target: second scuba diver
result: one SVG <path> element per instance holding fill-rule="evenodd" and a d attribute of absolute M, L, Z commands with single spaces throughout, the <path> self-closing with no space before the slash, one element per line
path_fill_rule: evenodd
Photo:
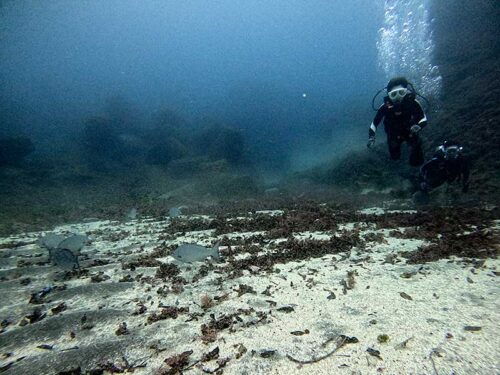
<path fill-rule="evenodd" d="M 428 204 L 430 199 L 429 194 L 430 191 L 446 183 L 449 187 L 452 183 L 457 182 L 461 184 L 462 192 L 465 193 L 468 191 L 470 180 L 469 181 L 470 171 L 469 162 L 463 154 L 463 148 L 458 143 L 451 141 L 446 141 L 437 148 L 432 158 L 421 167 L 417 192 L 414 192 L 413 199 L 416 204 Z"/>
<path fill-rule="evenodd" d="M 416 99 L 416 93 L 411 83 L 405 77 L 397 77 L 390 80 L 386 88 L 388 94 L 384 98 L 384 102 L 379 108 L 369 129 L 369 140 L 367 146 L 370 147 L 374 144 L 377 127 L 383 119 L 390 156 L 392 160 L 399 160 L 401 156 L 401 144 L 406 141 L 410 148 L 409 163 L 412 166 L 418 166 L 422 165 L 424 161 L 424 157 L 422 149 L 422 142 L 418 134 L 427 124 L 427 118 L 420 104 Z"/>
<path fill-rule="evenodd" d="M 450 184 L 457 181 L 461 184 L 463 193 L 468 192 L 470 169 L 468 161 L 463 154 L 463 148 L 458 143 L 451 141 L 446 141 L 437 148 L 432 159 L 427 162 L 421 167 L 420 176 L 420 185 L 419 187 L 422 192 L 427 193 L 432 189 L 436 188 L 446 182 Z"/>

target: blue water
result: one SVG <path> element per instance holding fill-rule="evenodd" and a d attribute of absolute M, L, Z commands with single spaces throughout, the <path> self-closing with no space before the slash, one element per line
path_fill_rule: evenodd
<path fill-rule="evenodd" d="M 69 2 L 56 0 L 48 2 L 22 1 L 5 1 L 0 9 L 2 44 L 0 59 L 0 109 L 3 119 L 2 134 L 27 134 L 35 139 L 39 151 L 53 149 L 55 140 L 79 130 L 88 116 L 105 114 L 110 98 L 120 98 L 136 125 L 147 126 L 158 112 L 165 108 L 173 110 L 195 124 L 209 118 L 242 129 L 251 144 L 264 153 L 277 147 L 284 161 L 290 153 L 301 159 L 308 146 L 316 147 L 319 139 L 328 145 L 335 139 L 337 152 L 352 145 L 352 132 L 366 127 L 370 120 L 369 103 L 374 92 L 394 74 L 406 74 L 417 83 L 424 94 L 437 94 L 440 83 L 438 68 L 432 64 L 432 42 L 431 21 L 423 1 L 350 1 L 342 2 L 320 1 L 218 1 L 207 3 L 200 1 L 106 1 Z"/>
<path fill-rule="evenodd" d="M 431 18 L 428 8 L 431 1 L 413 0 L 385 0 L 384 5 L 384 20 L 379 32 L 377 43 L 379 65 L 383 70 L 387 79 L 394 76 L 404 74 L 417 86 L 422 94 L 437 99 L 441 91 L 442 78 L 439 71 L 439 67 L 433 63 L 433 54 L 435 47 L 432 25 L 435 20 Z"/>
<path fill-rule="evenodd" d="M 496 93 L 494 71 L 498 17 L 482 17 L 500 8 L 487 0 L 477 9 L 467 0 L 342 0 L 0 0 L 0 286 L 2 301 L 0 305 L 0 373 L 23 374 L 106 372 L 166 373 L 167 364 L 187 373 L 216 372 L 219 365 L 228 374 L 288 373 L 296 367 L 303 374 L 350 372 L 492 374 L 498 357 L 497 298 L 494 219 L 498 219 L 495 175 Z M 444 139 L 457 138 L 475 171 L 468 194 L 456 182 L 430 192 L 425 208 L 412 203 L 412 194 L 418 186 L 418 168 L 407 167 L 407 157 L 390 161 L 381 125 L 373 148 L 366 148 L 368 128 L 373 118 L 372 98 L 386 86 L 390 77 L 405 75 L 431 104 L 428 127 L 421 131 L 426 159 Z M 176 262 L 168 255 L 185 247 L 221 250 L 211 264 Z"/>

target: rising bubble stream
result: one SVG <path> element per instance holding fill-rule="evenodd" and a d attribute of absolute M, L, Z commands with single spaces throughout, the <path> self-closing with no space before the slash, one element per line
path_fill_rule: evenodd
<path fill-rule="evenodd" d="M 441 90 L 441 83 L 442 79 L 438 67 L 432 63 L 434 47 L 434 41 L 432 29 L 432 21 L 429 16 L 428 1 L 422 0 L 384 0 L 384 18 L 383 25 L 380 29 L 377 43 L 378 57 L 379 64 L 388 79 L 395 76 L 403 75 L 413 82 L 420 93 L 431 98 L 438 98 Z"/>

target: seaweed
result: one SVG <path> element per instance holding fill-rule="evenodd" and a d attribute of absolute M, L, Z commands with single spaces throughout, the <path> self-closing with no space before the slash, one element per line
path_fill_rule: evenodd
<path fill-rule="evenodd" d="M 358 271 L 347 271 L 347 278 L 340 281 L 341 286 L 342 284 L 343 289 L 343 293 L 344 295 L 347 294 L 347 290 L 351 290 L 354 289 L 356 283 L 354 275 L 358 275 L 357 272 Z"/>
<path fill-rule="evenodd" d="M 218 346 L 212 350 L 204 354 L 203 355 L 201 359 L 202 362 L 210 361 L 215 359 L 219 358 L 220 351 Z"/>
<path fill-rule="evenodd" d="M 386 334 L 382 334 L 377 336 L 377 341 L 380 343 L 387 343 L 390 339 L 388 335 Z"/>
<path fill-rule="evenodd" d="M 45 350 L 51 350 L 53 349 L 53 345 L 47 344 L 40 344 L 42 345 L 38 345 L 37 348 Z"/>
<path fill-rule="evenodd" d="M 183 278 L 177 277 L 173 283 L 171 287 L 171 289 L 172 293 L 177 294 L 179 294 L 183 292 L 184 290 L 184 285 L 186 282 Z"/>
<path fill-rule="evenodd" d="M 33 324 L 42 320 L 46 317 L 46 313 L 42 313 L 42 310 L 39 308 L 35 308 L 31 314 L 25 316 L 27 317 L 24 317 L 28 320 L 29 324 Z"/>
<path fill-rule="evenodd" d="M 370 347 L 368 347 L 366 351 L 372 356 L 373 356 L 381 360 L 382 360 L 382 358 L 379 351 Z"/>
<path fill-rule="evenodd" d="M 80 366 L 76 366 L 78 367 L 71 368 L 67 370 L 61 371 L 58 372 L 57 375 L 79 375 L 83 374 Z"/>
<path fill-rule="evenodd" d="M 119 326 L 118 328 L 115 332 L 116 335 L 118 336 L 122 335 L 126 335 L 130 334 L 130 331 L 128 330 L 126 322 L 122 322 Z"/>
<path fill-rule="evenodd" d="M 411 300 L 410 301 L 414 299 L 411 296 L 404 292 L 400 292 L 400 296 L 405 299 L 407 300 Z"/>
<path fill-rule="evenodd" d="M 295 331 L 289 332 L 293 335 L 296 336 L 300 336 L 305 335 L 310 333 L 311 332 L 307 329 L 306 329 L 302 331 Z"/>
<path fill-rule="evenodd" d="M 347 289 L 351 290 L 354 289 L 356 282 L 354 277 L 358 275 L 357 271 L 347 271 L 347 280 L 346 285 Z"/>
<path fill-rule="evenodd" d="M 277 351 L 273 349 L 264 349 L 259 351 L 258 352 L 259 356 L 263 358 L 268 358 L 272 357 L 276 355 Z"/>
<path fill-rule="evenodd" d="M 134 281 L 133 277 L 129 274 L 128 274 L 126 275 L 125 275 L 120 279 L 117 281 L 122 282 L 132 282 Z"/>
<path fill-rule="evenodd" d="M 240 343 L 241 344 L 235 344 L 234 346 L 237 350 L 237 352 L 235 356 L 236 359 L 240 359 L 248 350 L 247 349 L 244 345 Z"/>
<path fill-rule="evenodd" d="M 136 268 L 141 267 L 160 267 L 163 263 L 153 257 L 149 256 L 145 256 L 138 259 L 137 260 L 126 263 L 122 263 L 122 269 L 125 270 L 130 269 L 128 270 L 134 271 Z"/>
<path fill-rule="evenodd" d="M 234 321 L 234 317 L 238 315 L 237 313 L 229 315 L 223 315 L 217 319 L 214 314 L 211 314 L 211 320 L 206 324 L 202 324 L 201 326 L 202 340 L 204 343 L 211 342 L 215 341 L 217 337 L 217 333 L 222 330 L 233 327 Z"/>
<path fill-rule="evenodd" d="M 387 241 L 383 233 L 375 233 L 371 232 L 364 235 L 363 236 L 363 240 L 367 242 L 372 242 L 381 244 L 383 243 L 387 243 Z"/>
<path fill-rule="evenodd" d="M 252 294 L 256 294 L 256 292 L 251 286 L 243 284 L 239 284 L 238 289 L 234 290 L 238 293 L 238 297 L 240 297 L 245 294 L 249 293 Z"/>
<path fill-rule="evenodd" d="M 192 282 L 196 282 L 205 277 L 209 274 L 209 272 L 213 267 L 210 262 L 209 265 L 204 264 L 200 266 L 197 273 L 196 273 L 192 279 Z"/>
<path fill-rule="evenodd" d="M 0 326 L 2 329 L 2 331 L 7 327 L 12 324 L 12 321 L 7 319 L 3 319 L 0 324 Z"/>
<path fill-rule="evenodd" d="M 295 311 L 293 307 L 291 306 L 284 306 L 277 308 L 277 311 L 286 313 L 290 313 Z"/>
<path fill-rule="evenodd" d="M 99 283 L 110 279 L 110 276 L 109 276 L 103 273 L 105 272 L 99 271 L 98 273 L 91 276 L 91 278 L 90 278 L 92 283 Z"/>
<path fill-rule="evenodd" d="M 465 331 L 474 332 L 480 331 L 483 328 L 479 326 L 465 326 L 464 329 Z"/>
<path fill-rule="evenodd" d="M 184 369 L 189 365 L 189 358 L 192 354 L 194 350 L 189 350 L 165 359 L 164 362 L 166 366 L 161 368 L 157 370 L 156 375 L 173 375 L 182 374 Z"/>
<path fill-rule="evenodd" d="M 247 269 L 251 266 L 257 266 L 263 271 L 270 271 L 275 264 L 286 263 L 292 261 L 305 260 L 311 258 L 318 258 L 328 254 L 334 254 L 349 251 L 352 247 L 357 246 L 363 243 L 359 236 L 359 233 L 344 233 L 339 236 L 332 236 L 328 241 L 310 240 L 299 240 L 294 238 L 290 238 L 283 242 L 276 244 L 271 248 L 275 251 L 260 255 L 252 255 L 248 258 L 237 260 L 228 260 L 229 266 L 229 271 L 237 272 L 243 269 Z"/>
<path fill-rule="evenodd" d="M 206 294 L 201 297 L 201 301 L 200 305 L 203 310 L 206 310 L 214 306 L 214 301 L 211 297 Z"/>
<path fill-rule="evenodd" d="M 160 278 L 165 280 L 168 279 L 172 279 L 179 275 L 180 271 L 179 267 L 174 264 L 165 263 L 161 263 L 155 275 L 155 277 Z"/>
<path fill-rule="evenodd" d="M 131 314 L 134 315 L 140 315 L 144 314 L 147 310 L 147 308 L 143 303 L 139 303 L 138 305 L 138 309 Z"/>
<path fill-rule="evenodd" d="M 35 304 L 42 304 L 46 302 L 44 298 L 47 295 L 51 292 L 52 292 L 54 288 L 50 286 L 48 286 L 38 292 L 32 293 L 30 299 L 28 303 Z"/>
<path fill-rule="evenodd" d="M 175 319 L 179 316 L 177 315 L 183 314 L 189 312 L 189 308 L 185 308 L 185 307 L 180 308 L 173 306 L 162 306 L 162 308 L 159 314 L 155 313 L 151 314 L 147 319 L 147 324 L 151 324 L 158 321 L 168 319 L 168 318 Z"/>
<path fill-rule="evenodd" d="M 63 302 L 61 303 L 55 307 L 51 309 L 51 312 L 55 315 L 60 313 L 66 310 L 67 309 L 67 305 Z"/>
<path fill-rule="evenodd" d="M 419 247 L 416 251 L 400 254 L 407 259 L 407 263 L 412 264 L 417 264 L 430 262 L 445 258 L 452 256 L 462 257 L 474 261 L 475 258 L 493 258 L 497 257 L 499 253 L 498 242 L 498 237 L 489 232 L 476 230 L 471 233 L 465 234 L 460 234 L 453 233 L 443 234 L 441 238 L 435 243 L 428 245 Z"/>

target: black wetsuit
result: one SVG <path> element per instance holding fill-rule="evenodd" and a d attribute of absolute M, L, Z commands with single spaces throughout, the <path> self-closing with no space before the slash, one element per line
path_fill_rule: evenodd
<path fill-rule="evenodd" d="M 420 178 L 421 182 L 420 187 L 422 191 L 426 192 L 439 186 L 446 182 L 451 183 L 457 181 L 461 183 L 463 192 L 467 192 L 469 184 L 470 167 L 468 161 L 463 155 L 459 155 L 455 158 L 450 160 L 445 159 L 442 152 L 437 151 L 432 159 L 427 162 L 421 167 L 420 174 Z"/>
<path fill-rule="evenodd" d="M 416 133 L 411 133 L 410 128 L 414 125 L 418 125 L 423 129 L 427 124 L 427 119 L 421 106 L 410 93 L 400 104 L 395 104 L 387 97 L 384 98 L 384 104 L 379 108 L 371 125 L 369 131 L 369 138 L 374 137 L 377 128 L 383 118 L 385 132 L 387 135 L 388 146 L 391 159 L 395 160 L 399 160 L 401 156 L 401 144 L 406 141 L 410 149 L 409 164 L 413 166 L 419 166 L 423 164 L 424 158 L 422 148 L 422 143 L 419 137 Z"/>

